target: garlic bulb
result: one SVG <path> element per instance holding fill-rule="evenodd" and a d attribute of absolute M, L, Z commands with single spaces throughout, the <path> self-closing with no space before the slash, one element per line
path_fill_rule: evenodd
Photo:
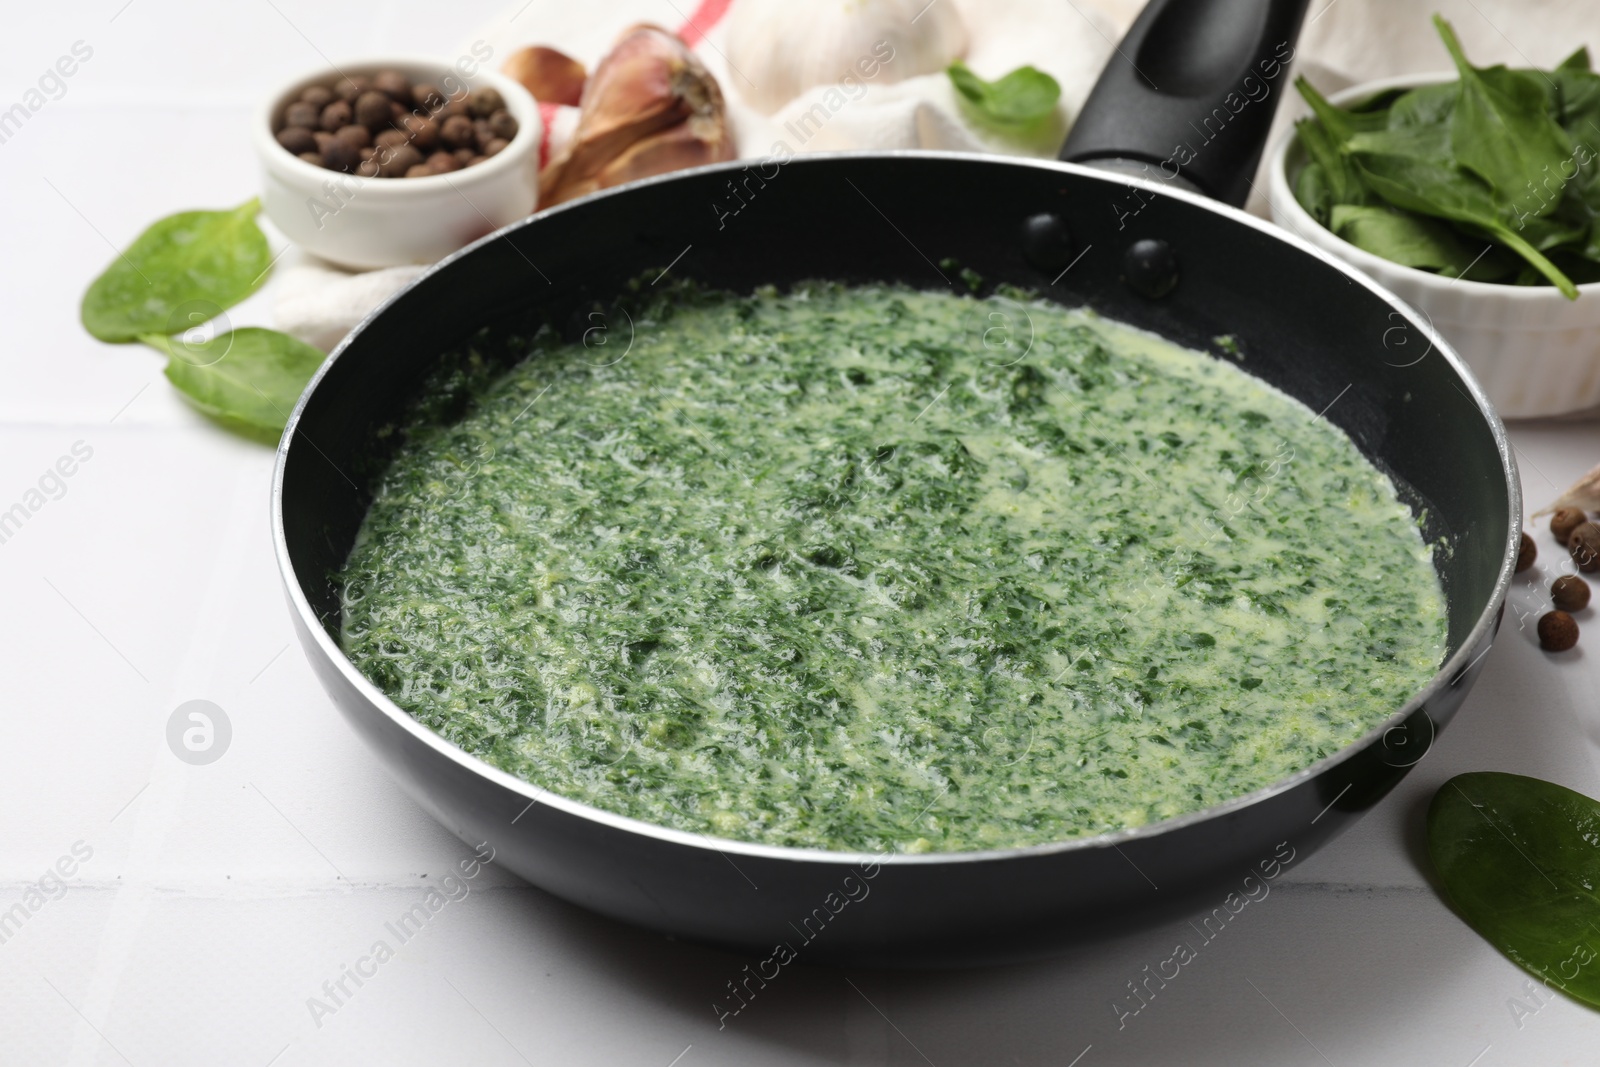
<path fill-rule="evenodd" d="M 891 83 L 941 70 L 965 52 L 968 34 L 951 0 L 736 0 L 727 22 L 726 57 L 733 71 L 728 79 L 747 104 L 768 115 L 812 87 L 847 82 Z"/>

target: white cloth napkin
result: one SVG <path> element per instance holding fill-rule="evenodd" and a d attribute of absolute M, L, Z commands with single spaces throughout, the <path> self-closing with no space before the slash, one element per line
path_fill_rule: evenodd
<path fill-rule="evenodd" d="M 781 142 L 790 153 L 860 149 L 923 148 L 1052 156 L 1119 38 L 1142 7 L 1141 0 L 934 0 L 957 6 L 969 32 L 967 64 L 990 80 L 1027 63 L 1055 76 L 1062 88 L 1061 122 L 1031 141 L 1000 136 L 968 122 L 943 72 L 890 83 L 875 79 L 859 97 L 835 109 L 826 106 L 827 88 L 812 89 L 771 116 L 762 116 L 739 97 L 740 76 L 727 68 L 719 0 L 705 0 L 696 8 L 667 0 L 620 0 L 575 5 L 567 0 L 518 0 L 515 5 L 461 46 L 463 55 L 478 41 L 492 48 L 495 66 L 523 45 L 544 43 L 561 49 L 593 69 L 621 30 L 636 22 L 653 22 L 679 32 L 693 26 L 688 35 L 723 89 L 741 158 L 767 158 Z M 1313 0 L 1298 46 L 1297 70 L 1326 92 L 1392 74 L 1450 69 L 1449 59 L 1429 19 L 1436 10 L 1452 21 L 1468 54 L 1478 65 L 1552 66 L 1586 40 L 1600 57 L 1600 0 Z M 351 276 L 326 268 L 292 268 L 275 281 L 277 328 L 328 349 L 382 300 L 416 275 L 416 268 L 398 268 Z M 1282 136 L 1304 109 L 1286 81 L 1273 137 Z M 551 151 L 558 151 L 575 123 L 576 109 L 560 108 L 550 119 Z M 795 122 L 821 102 L 830 115 L 818 130 Z M 1266 214 L 1258 196 L 1251 209 Z"/>

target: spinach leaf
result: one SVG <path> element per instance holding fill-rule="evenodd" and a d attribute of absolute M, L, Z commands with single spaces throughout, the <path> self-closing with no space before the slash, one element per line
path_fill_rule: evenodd
<path fill-rule="evenodd" d="M 1361 204 L 1369 202 L 1372 198 L 1368 193 L 1354 164 L 1342 153 L 1325 128 L 1316 119 L 1306 119 L 1297 123 L 1297 131 L 1310 159 L 1319 169 L 1328 194 L 1334 203 Z M 1327 210 L 1319 212 L 1300 198 L 1303 205 L 1323 224 L 1327 224 Z"/>
<path fill-rule="evenodd" d="M 264 328 L 249 327 L 237 329 L 207 341 L 191 343 L 161 335 L 143 335 L 139 339 L 169 356 L 164 374 L 204 412 L 228 424 L 259 432 L 280 433 L 305 387 L 326 356 L 323 352 L 286 334 Z"/>
<path fill-rule="evenodd" d="M 955 89 L 977 115 L 989 124 L 1005 129 L 1018 129 L 1042 120 L 1054 111 L 1060 96 L 1060 86 L 1053 77 L 1031 66 L 1021 66 L 993 82 L 984 81 L 958 59 L 947 68 L 947 73 Z"/>
<path fill-rule="evenodd" d="M 185 303 L 198 302 L 218 312 L 241 301 L 256 289 L 272 264 L 267 241 L 254 220 L 260 201 L 253 199 L 236 208 L 223 211 L 190 211 L 171 215 L 153 224 L 90 285 L 81 304 L 81 320 L 87 331 L 104 342 L 131 342 L 144 334 L 167 333 L 191 326 L 190 322 L 174 323 L 174 315 Z"/>
<path fill-rule="evenodd" d="M 1326 228 L 1329 224 L 1332 210 L 1340 201 L 1333 193 L 1327 171 L 1318 161 L 1310 160 L 1300 171 L 1295 181 L 1294 196 L 1307 213 Z"/>
<path fill-rule="evenodd" d="M 1340 204 L 1331 209 L 1329 229 L 1346 241 L 1383 258 L 1404 265 L 1437 272 L 1448 277 L 1464 277 L 1470 280 L 1493 281 L 1511 274 L 1513 265 L 1482 239 L 1476 242 L 1466 239 L 1445 222 L 1390 208 Z"/>
<path fill-rule="evenodd" d="M 1558 72 L 1580 71 L 1585 72 L 1592 70 L 1590 56 L 1586 45 L 1580 47 L 1554 68 Z"/>
<path fill-rule="evenodd" d="M 1373 154 L 1362 157 L 1357 163 L 1364 181 L 1374 192 L 1395 206 L 1422 214 L 1466 224 L 1492 236 L 1522 257 L 1570 299 L 1577 299 L 1578 292 L 1573 282 L 1515 229 L 1501 218 L 1498 206 L 1487 186 L 1456 168 L 1420 157 L 1395 154 Z"/>
<path fill-rule="evenodd" d="M 1453 81 L 1439 84 L 1419 87 L 1408 92 L 1394 102 L 1389 111 L 1388 125 L 1392 129 L 1414 126 L 1432 126 L 1447 125 L 1452 117 L 1459 88 Z"/>
<path fill-rule="evenodd" d="M 1294 84 L 1334 143 L 1341 144 L 1357 133 L 1385 129 L 1389 123 L 1389 109 L 1359 111 L 1340 107 L 1331 103 L 1316 90 L 1304 76 L 1298 76 Z"/>
<path fill-rule="evenodd" d="M 1520 214 L 1544 215 L 1554 208 L 1564 184 L 1563 165 L 1570 166 L 1573 150 L 1571 139 L 1550 114 L 1551 102 L 1540 79 L 1502 67 L 1481 69 L 1473 67 L 1465 56 L 1450 24 L 1437 14 L 1433 19 L 1459 73 L 1458 92 L 1450 123 L 1451 148 L 1458 163 L 1487 182 L 1502 202 Z M 1537 190 L 1549 186 L 1555 196 L 1541 196 Z"/>
<path fill-rule="evenodd" d="M 1462 773 L 1446 782 L 1432 799 L 1427 820 L 1429 856 L 1450 903 L 1470 926 L 1520 967 L 1578 1000 L 1600 1007 L 1600 854 L 1594 846 L 1600 831 L 1600 803 L 1580 793 L 1534 778 L 1495 772 Z"/>

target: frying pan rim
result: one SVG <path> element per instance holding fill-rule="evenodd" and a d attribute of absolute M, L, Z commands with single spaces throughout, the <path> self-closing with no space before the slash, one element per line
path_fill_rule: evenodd
<path fill-rule="evenodd" d="M 756 859 L 849 866 L 867 865 L 918 866 L 1031 859 L 1073 851 L 1110 847 L 1157 837 L 1237 812 L 1287 792 L 1351 758 L 1399 726 L 1438 693 L 1458 683 L 1488 650 L 1468 658 L 1496 623 L 1512 582 L 1522 528 L 1522 488 L 1504 424 L 1464 362 L 1426 318 L 1361 271 L 1279 226 L 1202 195 L 1154 181 L 1065 162 L 983 153 L 925 150 L 815 152 L 783 161 L 782 166 L 824 165 L 832 161 L 899 159 L 995 164 L 1068 174 L 1177 199 L 1220 215 L 1309 256 L 1370 291 L 1420 330 L 1459 378 L 1488 425 L 1500 459 L 1507 492 L 1508 533 L 1499 574 L 1478 619 L 1457 650 L 1401 708 L 1340 750 L 1271 784 L 1208 807 L 1152 823 L 1082 837 L 1011 848 L 914 854 L 814 849 L 739 841 L 672 829 L 572 800 L 501 770 L 466 752 L 409 715 L 364 676 L 330 637 L 305 596 L 289 554 L 283 516 L 283 486 L 288 459 L 304 409 L 337 360 L 378 317 L 435 274 L 506 235 L 582 205 L 697 176 L 748 169 L 749 159 L 708 165 L 645 179 L 542 210 L 485 236 L 437 262 L 374 308 L 332 351 L 309 382 L 289 418 L 277 450 L 271 489 L 272 535 L 280 576 L 303 629 L 356 693 L 412 737 L 458 766 L 531 801 L 618 831 L 642 835 L 660 842 Z"/>

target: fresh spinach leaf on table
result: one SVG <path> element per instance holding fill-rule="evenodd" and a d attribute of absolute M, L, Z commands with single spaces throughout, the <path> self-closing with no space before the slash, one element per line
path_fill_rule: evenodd
<path fill-rule="evenodd" d="M 163 218 L 144 231 L 89 287 L 81 303 L 81 321 L 89 333 L 106 342 L 130 342 L 145 334 L 178 332 L 198 323 L 173 321 L 183 304 L 198 303 L 219 312 L 248 297 L 259 286 L 272 264 L 267 240 L 255 221 L 260 202 L 255 198 L 236 208 L 219 211 L 186 211 Z"/>
<path fill-rule="evenodd" d="M 1427 817 L 1428 851 L 1449 902 L 1469 925 L 1516 964 L 1555 988 L 1590 1005 L 1600 1006 L 1600 850 L 1600 803 L 1573 790 L 1538 779 L 1500 772 L 1475 772 L 1450 778 L 1434 795 Z"/>
<path fill-rule="evenodd" d="M 139 339 L 167 355 L 166 377 L 203 412 L 231 425 L 261 434 L 280 433 L 306 385 L 325 358 L 325 353 L 291 336 L 267 329 L 246 326 L 205 341 L 192 343 L 159 334 L 145 335 Z"/>

